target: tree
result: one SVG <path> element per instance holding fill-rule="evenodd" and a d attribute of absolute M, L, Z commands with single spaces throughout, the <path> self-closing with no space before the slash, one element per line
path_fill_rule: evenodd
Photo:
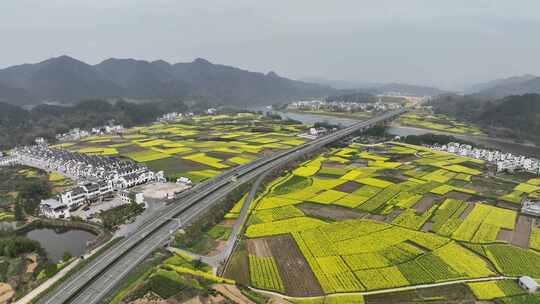
<path fill-rule="evenodd" d="M 18 189 L 19 193 L 18 199 L 24 210 L 27 214 L 37 214 L 40 201 L 52 195 L 52 188 L 50 182 L 39 179 L 33 179 L 23 185 Z"/>
<path fill-rule="evenodd" d="M 24 221 L 25 219 L 25 217 L 23 209 L 20 203 L 16 202 L 18 203 L 15 203 L 14 213 L 15 215 L 15 220 L 18 221 Z"/>
<path fill-rule="evenodd" d="M 57 270 L 57 265 L 54 263 L 47 263 L 44 268 L 45 273 L 47 278 L 51 277 L 57 273 L 58 269 Z"/>
<path fill-rule="evenodd" d="M 65 262 L 69 261 L 72 257 L 71 253 L 67 251 L 63 253 L 62 261 L 63 260 Z"/>

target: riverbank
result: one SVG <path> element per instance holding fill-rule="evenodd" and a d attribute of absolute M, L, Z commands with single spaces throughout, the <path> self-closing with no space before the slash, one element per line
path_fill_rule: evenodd
<path fill-rule="evenodd" d="M 374 115 L 364 114 L 362 113 L 364 112 L 358 112 L 354 114 L 352 113 L 331 112 L 311 111 L 304 111 L 287 109 L 286 111 L 282 112 L 283 113 L 291 113 L 304 114 L 311 115 L 326 116 L 340 118 L 359 120 L 366 120 L 372 117 Z"/>
<path fill-rule="evenodd" d="M 417 135 L 421 135 L 429 133 L 452 136 L 463 141 L 471 142 L 489 149 L 497 150 L 530 157 L 538 157 L 540 154 L 540 147 L 535 145 L 532 143 L 517 143 L 508 139 L 491 137 L 484 135 L 467 135 L 428 129 L 419 128 L 417 127 L 403 126 L 395 122 L 389 129 L 388 132 L 393 135 L 400 136 Z"/>
<path fill-rule="evenodd" d="M 507 139 L 490 137 L 485 135 L 477 135 L 459 134 L 435 130 L 404 126 L 394 122 L 388 131 L 392 135 L 398 136 L 421 135 L 429 133 L 452 136 L 465 141 L 471 142 L 489 149 L 497 150 L 530 157 L 538 157 L 540 154 L 540 147 L 530 143 L 517 143 Z M 278 114 L 285 118 L 290 118 L 301 122 L 307 125 L 311 125 L 317 122 L 327 122 L 333 124 L 338 124 L 346 127 L 358 122 L 358 119 L 345 118 L 318 114 L 308 114 L 300 112 L 290 112 L 270 111 L 266 109 L 265 111 Z"/>

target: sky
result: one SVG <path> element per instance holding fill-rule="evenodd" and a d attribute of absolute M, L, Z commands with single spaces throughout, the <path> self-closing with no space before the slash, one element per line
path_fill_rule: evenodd
<path fill-rule="evenodd" d="M 478 82 L 528 73 L 540 75 L 540 0 L 505 1 L 455 0 L 378 0 L 374 1 L 354 0 L 107 0 L 1 0 L 0 5 L 0 68 L 23 63 L 33 63 L 61 55 L 68 55 L 93 65 L 111 57 L 150 60 L 162 59 L 172 63 L 189 62 L 199 57 L 218 63 L 261 72 L 274 71 L 280 75 L 296 79 L 308 77 L 315 77 L 359 83 L 396 82 L 438 86 L 447 89 L 456 89 Z"/>

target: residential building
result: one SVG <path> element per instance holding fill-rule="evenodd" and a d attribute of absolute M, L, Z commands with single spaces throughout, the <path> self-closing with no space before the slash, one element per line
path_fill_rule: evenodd
<path fill-rule="evenodd" d="M 158 122 L 165 122 L 176 121 L 180 119 L 184 116 L 182 113 L 174 112 L 170 112 L 172 113 L 167 113 L 162 115 L 162 116 L 157 119 Z"/>
<path fill-rule="evenodd" d="M 17 162 L 17 158 L 13 156 L 3 156 L 5 157 L 0 157 L 0 167 L 5 166 L 11 166 L 16 164 Z"/>
<path fill-rule="evenodd" d="M 521 210 L 523 213 L 528 214 L 535 216 L 540 216 L 540 202 L 538 201 L 524 200 L 522 204 L 522 208 Z"/>
<path fill-rule="evenodd" d="M 121 190 L 123 191 L 120 191 L 120 197 L 123 202 L 127 204 L 130 203 L 145 204 L 144 197 L 143 193 L 125 190 Z"/>
<path fill-rule="evenodd" d="M 191 179 L 190 179 L 186 177 L 181 177 L 177 179 L 176 183 L 188 185 L 191 185 L 192 183 Z"/>
<path fill-rule="evenodd" d="M 506 171 L 513 172 L 517 170 L 529 172 L 535 174 L 540 174 L 540 160 L 535 158 L 531 158 L 521 155 L 516 155 L 499 151 L 475 148 L 470 145 L 468 145 L 457 143 L 449 143 L 446 145 L 435 145 L 430 148 L 476 159 L 483 160 L 496 166 L 498 172 Z"/>
<path fill-rule="evenodd" d="M 518 283 L 520 287 L 521 287 L 529 293 L 534 293 L 538 291 L 540 287 L 540 286 L 536 281 L 536 280 L 528 276 L 523 276 L 518 279 Z"/>
<path fill-rule="evenodd" d="M 43 215 L 50 218 L 69 218 L 70 216 L 70 211 L 68 207 L 66 205 L 55 199 L 50 199 L 46 200 L 43 200 L 40 205 L 40 210 Z"/>
<path fill-rule="evenodd" d="M 47 143 L 47 141 L 42 137 L 39 137 L 35 138 L 35 143 L 38 145 L 46 145 Z"/>

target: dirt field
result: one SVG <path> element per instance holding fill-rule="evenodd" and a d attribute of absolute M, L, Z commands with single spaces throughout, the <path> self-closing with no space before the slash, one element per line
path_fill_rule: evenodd
<path fill-rule="evenodd" d="M 450 303 L 459 304 L 482 303 L 480 302 L 475 302 L 475 297 L 467 286 L 463 284 L 452 285 L 430 288 L 384 294 L 365 296 L 365 304 L 393 304 L 418 303 L 445 304 Z"/>
<path fill-rule="evenodd" d="M 514 232 L 512 237 L 511 244 L 523 248 L 528 249 L 530 236 L 531 232 L 531 228 L 533 223 L 533 218 L 526 216 L 520 215 L 517 220 Z"/>
<path fill-rule="evenodd" d="M 232 279 L 241 284 L 246 285 L 246 286 L 250 284 L 249 269 L 247 253 L 246 249 L 244 244 L 241 244 L 231 257 L 227 268 L 224 273 L 224 277 Z"/>
<path fill-rule="evenodd" d="M 416 203 L 413 207 L 418 213 L 423 213 L 433 206 L 434 202 L 442 200 L 438 196 L 430 194 L 426 194 L 421 200 Z"/>
<path fill-rule="evenodd" d="M 352 181 L 349 181 L 336 187 L 333 189 L 335 190 L 348 193 L 351 193 L 363 186 L 362 185 L 356 182 Z"/>
<path fill-rule="evenodd" d="M 4 283 L 0 283 L 0 304 L 3 304 L 10 303 L 10 301 L 14 295 L 15 293 L 14 289 L 8 284 Z"/>
<path fill-rule="evenodd" d="M 468 201 L 471 197 L 471 195 L 464 193 L 456 191 L 452 191 L 443 196 L 446 198 L 456 199 L 459 200 Z"/>
<path fill-rule="evenodd" d="M 217 284 L 212 286 L 212 290 L 213 289 L 224 295 L 225 297 L 238 304 L 255 304 L 254 302 L 250 300 L 242 294 L 240 290 L 235 286 L 224 284 Z"/>
<path fill-rule="evenodd" d="M 226 219 L 224 220 L 219 224 L 227 227 L 233 227 L 236 221 L 235 219 Z"/>
<path fill-rule="evenodd" d="M 393 209 L 392 212 L 384 217 L 384 221 L 386 222 L 390 222 L 392 221 L 404 211 L 405 210 L 399 209 Z"/>
<path fill-rule="evenodd" d="M 268 243 L 267 239 L 262 238 L 260 239 L 248 239 L 246 242 L 247 250 L 249 255 L 254 255 L 260 257 L 270 257 L 272 256 L 272 252 Z"/>
<path fill-rule="evenodd" d="M 504 201 L 495 201 L 494 205 L 495 204 L 498 207 L 504 208 L 506 209 L 517 210 L 522 206 L 519 204 L 517 204 Z"/>
<path fill-rule="evenodd" d="M 509 243 L 512 241 L 513 234 L 514 234 L 512 230 L 503 229 L 499 230 L 499 231 L 496 239 L 502 241 Z"/>
<path fill-rule="evenodd" d="M 421 229 L 421 231 L 426 232 L 432 231 L 431 230 L 431 229 L 433 225 L 433 223 L 429 221 L 424 224 L 424 225 Z"/>
<path fill-rule="evenodd" d="M 286 236 L 282 236 L 267 238 L 269 244 L 272 251 L 272 254 L 276 261 L 279 272 L 284 284 L 286 295 L 304 297 L 307 296 L 317 296 L 324 295 L 319 284 L 312 271 L 297 246 L 296 242 L 288 235 Z"/>
<path fill-rule="evenodd" d="M 273 297 L 266 303 L 269 304 L 292 304 L 292 303 L 282 298 L 277 297 Z"/>
<path fill-rule="evenodd" d="M 38 265 L 37 258 L 38 258 L 37 254 L 28 254 L 25 256 L 28 261 L 29 261 L 26 266 L 26 273 L 33 273 L 37 267 Z"/>
<path fill-rule="evenodd" d="M 308 203 L 304 203 L 297 205 L 306 215 L 321 218 L 326 218 L 339 221 L 343 220 L 361 218 L 365 216 L 365 214 L 361 212 L 357 212 L 347 208 L 343 207 L 336 206 L 330 205 L 323 205 Z"/>
<path fill-rule="evenodd" d="M 190 187 L 182 184 L 172 183 L 151 183 L 145 185 L 141 187 L 145 198 L 156 199 L 162 199 L 166 198 L 168 194 L 173 194 L 182 191 Z"/>
<path fill-rule="evenodd" d="M 206 152 L 206 153 L 208 156 L 224 160 L 226 160 L 235 156 L 238 156 L 235 154 L 222 152 L 210 151 Z"/>
<path fill-rule="evenodd" d="M 466 209 L 464 210 L 460 216 L 461 221 L 462 220 L 465 220 L 466 218 L 470 213 L 473 209 L 474 207 L 474 203 L 465 202 L 468 204 L 468 205 Z"/>
<path fill-rule="evenodd" d="M 371 214 L 366 217 L 368 219 L 369 219 L 377 221 L 385 221 L 386 217 L 381 215 Z"/>

